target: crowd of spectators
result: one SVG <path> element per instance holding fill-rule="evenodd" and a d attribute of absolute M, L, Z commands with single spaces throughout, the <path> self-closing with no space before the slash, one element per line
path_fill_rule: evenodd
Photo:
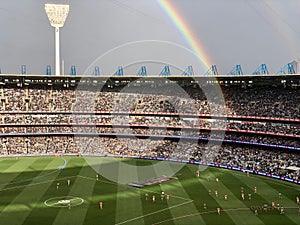
<path fill-rule="evenodd" d="M 71 125 L 67 126 L 8 126 L 0 128 L 4 136 L 21 134 L 24 135 L 29 134 L 35 136 L 39 136 L 43 134 L 50 136 L 59 134 L 64 135 L 82 134 L 84 136 L 89 134 L 105 136 L 109 136 L 121 134 L 123 136 L 133 135 L 146 138 L 150 136 L 165 136 L 167 139 L 170 136 L 175 136 L 179 139 L 205 139 L 209 138 L 231 140 L 241 142 L 246 142 L 249 144 L 265 144 L 298 147 L 300 147 L 299 138 L 295 137 L 282 136 L 245 132 L 246 133 L 234 132 L 230 132 L 214 131 L 198 129 L 167 129 L 162 127 L 160 128 L 150 128 L 123 126 L 74 126 Z"/>
<path fill-rule="evenodd" d="M 176 113 L 174 112 L 208 114 L 217 114 L 223 110 L 229 115 L 256 116 L 299 119 L 300 103 L 299 88 L 255 87 L 242 88 L 230 87 L 223 88 L 223 92 L 218 94 L 214 93 L 208 99 L 204 93 L 200 90 L 189 89 L 190 97 L 176 95 L 169 96 L 157 94 L 143 94 L 115 92 L 102 92 L 94 90 L 56 89 L 41 87 L 42 88 L 2 88 L 2 104 L 0 104 L 0 109 L 7 111 L 84 111 L 114 111 L 149 112 L 163 112 Z M 221 100 L 224 96 L 225 101 L 223 106 Z"/>
<path fill-rule="evenodd" d="M 258 149 L 254 147 L 244 147 L 232 145 L 231 146 L 227 146 L 220 151 L 216 158 L 215 162 L 221 164 L 235 167 L 269 173 L 281 176 L 285 176 L 291 178 L 298 179 L 299 177 L 300 163 L 299 152 L 283 151 L 276 151 L 270 150 Z M 295 170 L 287 169 L 294 166 Z"/>
<path fill-rule="evenodd" d="M 160 139 L 159 140 L 151 139 L 126 138 L 96 137 L 89 137 L 55 136 L 50 137 L 16 137 L 0 138 L 0 145 L 2 148 L 1 155 L 26 154 L 64 154 L 68 153 L 79 154 L 83 154 L 113 155 L 118 157 L 131 156 L 146 156 L 198 161 L 209 163 L 213 163 L 268 173 L 291 178 L 298 179 L 300 167 L 300 153 L 296 151 L 278 150 L 262 148 L 258 146 L 253 146 L 231 145 L 225 144 L 221 145 L 213 144 L 208 144 L 204 142 L 180 141 Z M 289 167 L 294 167 L 296 170 L 290 170 Z"/>
<path fill-rule="evenodd" d="M 52 128 L 52 130 L 64 130 L 68 128 L 62 128 L 62 125 L 74 126 L 84 124 L 96 125 L 129 126 L 145 126 L 151 128 L 167 127 L 171 129 L 174 128 L 201 129 L 218 129 L 242 131 L 253 132 L 267 132 L 280 135 L 300 135 L 300 125 L 280 122 L 265 122 L 245 121 L 237 120 L 207 119 L 199 118 L 201 119 L 183 117 L 151 116 L 106 115 L 83 115 L 61 114 L 39 114 L 35 115 L 19 114 L 2 114 L 2 120 L 4 125 L 8 125 L 3 132 L 8 134 L 12 129 L 14 133 L 18 129 L 23 133 L 24 128 L 17 128 L 17 125 L 24 125 L 37 126 L 44 130 L 41 126 L 57 125 L 61 128 Z M 38 128 L 27 129 L 30 130 L 38 130 Z M 16 125 L 16 128 L 11 126 Z M 67 129 L 71 131 L 71 129 Z"/>
<path fill-rule="evenodd" d="M 54 136 L 50 137 L 44 136 L 38 137 L 9 137 L 0 139 L 0 145 L 2 148 L 1 155 L 28 154 L 55 154 L 74 153 L 78 153 L 80 152 L 77 146 L 75 145 L 74 138 L 70 136 Z"/>
<path fill-rule="evenodd" d="M 163 94 L 107 92 L 102 92 L 91 89 L 76 90 L 72 88 L 55 89 L 45 85 L 34 88 L 22 87 L 17 88 L 9 87 L 1 87 L 0 92 L 0 136 L 1 155 L 26 154 L 47 154 L 84 153 L 105 155 L 110 154 L 121 156 L 127 155 L 134 156 L 146 156 L 181 159 L 190 159 L 206 162 L 215 162 L 232 166 L 282 175 L 298 179 L 298 173 L 283 168 L 291 166 L 300 167 L 300 154 L 294 151 L 287 152 L 277 149 L 262 149 L 258 146 L 223 144 L 219 149 L 220 143 L 214 146 L 209 146 L 199 140 L 211 137 L 219 137 L 232 140 L 299 147 L 299 122 L 293 120 L 300 119 L 300 97 L 299 88 L 255 87 L 223 87 L 222 93 L 208 93 L 191 88 L 186 90 L 188 97 L 181 94 L 167 95 Z M 200 114 L 222 114 L 222 111 L 233 117 L 223 120 L 219 118 L 198 118 L 193 116 Z M 249 120 L 234 118 L 236 116 L 246 116 L 269 117 L 264 120 Z M 125 115 L 107 114 L 107 112 L 121 113 L 143 113 L 149 115 Z M 100 134 L 101 137 L 84 137 L 77 134 L 84 133 Z M 214 136 L 211 131 L 220 128 L 227 131 L 222 134 Z M 168 115 L 160 116 L 156 113 L 180 113 L 180 117 Z M 101 134 L 124 134 L 118 137 L 106 136 Z M 279 118 L 291 119 L 291 121 L 280 122 Z M 160 136 L 156 139 L 146 138 L 152 135 Z M 176 140 L 167 136 L 178 136 Z M 131 139 L 125 136 L 132 133 Z M 33 136 L 26 136 L 26 134 L 36 134 Z M 221 101 L 224 96 L 225 102 Z M 13 134 L 24 134 L 19 136 Z M 209 94 L 209 102 L 207 96 Z"/>

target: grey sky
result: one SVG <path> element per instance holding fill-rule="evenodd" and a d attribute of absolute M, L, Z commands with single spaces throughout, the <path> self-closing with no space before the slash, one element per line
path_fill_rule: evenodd
<path fill-rule="evenodd" d="M 27 73 L 44 74 L 46 65 L 51 65 L 54 74 L 54 32 L 44 11 L 44 3 L 53 3 L 70 4 L 70 12 L 65 25 L 61 30 L 61 57 L 65 62 L 65 74 L 69 73 L 71 65 L 75 65 L 78 73 L 83 73 L 92 62 L 107 51 L 130 42 L 149 40 L 159 40 L 175 43 L 191 49 L 191 47 L 156 1 L 152 0 L 64 0 L 56 1 L 30 0 L 1 0 L 0 13 L 0 26 L 1 30 L 0 41 L 0 67 L 3 73 L 20 73 L 21 64 L 27 65 Z M 172 5 L 176 7 L 187 23 L 211 59 L 213 64 L 217 65 L 220 72 L 226 74 L 236 64 L 241 64 L 245 73 L 252 73 L 261 63 L 266 63 L 270 72 L 276 72 L 285 64 L 300 57 L 300 28 L 299 24 L 300 14 L 300 0 L 172 0 Z M 100 70 L 109 73 L 110 69 L 122 64 L 125 58 L 134 53 L 125 48 L 119 56 L 104 60 L 105 65 L 100 65 Z M 196 73 L 203 73 L 204 69 L 188 57 L 183 57 L 171 48 L 169 53 L 178 57 L 182 67 L 192 64 Z M 160 52 L 163 57 L 166 49 L 157 47 L 150 58 L 155 59 Z M 160 71 L 151 71 L 156 74 Z"/>

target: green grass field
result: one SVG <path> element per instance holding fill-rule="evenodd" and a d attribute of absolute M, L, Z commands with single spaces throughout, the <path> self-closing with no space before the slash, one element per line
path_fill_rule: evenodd
<path fill-rule="evenodd" d="M 30 225 L 51 224 L 81 224 L 94 225 L 98 224 L 137 225 L 160 224 L 167 225 L 212 224 L 219 225 L 240 224 L 263 225 L 295 225 L 300 224 L 300 217 L 296 200 L 296 196 L 300 196 L 300 186 L 272 179 L 254 175 L 248 176 L 244 173 L 208 167 L 200 174 L 200 178 L 196 178 L 195 173 L 199 167 L 195 165 L 185 165 L 177 174 L 178 180 L 172 181 L 149 187 L 139 189 L 123 185 L 118 185 L 100 176 L 97 182 L 96 177 L 96 172 L 88 166 L 84 158 L 78 157 L 25 157 L 23 158 L 6 158 L 0 159 L 0 225 L 17 225 L 26 224 Z M 266 202 L 269 206 L 273 200 L 286 208 L 283 215 L 276 209 L 265 211 L 260 209 L 257 216 L 250 207 L 262 207 Z M 154 161 L 132 160 L 127 163 L 140 165 L 154 163 Z M 163 191 L 170 196 L 170 200 L 161 200 L 159 194 Z M 241 187 L 243 187 L 245 195 L 245 201 L 241 197 Z M 66 168 L 58 169 L 66 159 Z M 98 201 L 103 201 L 103 210 L 99 208 Z M 68 177 L 71 181 L 71 186 L 66 185 Z M 152 195 L 156 195 L 156 201 L 152 202 Z M 222 208 L 219 216 L 217 212 L 218 207 Z M 215 190 L 219 191 L 219 197 L 215 196 Z M 278 192 L 282 192 L 282 199 L 278 197 Z M 228 194 L 228 200 L 224 199 L 224 194 Z M 257 193 L 254 193 L 254 186 L 257 186 Z M 247 198 L 251 192 L 251 201 Z M 149 199 L 144 199 L 147 192 Z M 214 179 L 219 177 L 219 183 Z M 203 208 L 206 202 L 207 208 Z"/>

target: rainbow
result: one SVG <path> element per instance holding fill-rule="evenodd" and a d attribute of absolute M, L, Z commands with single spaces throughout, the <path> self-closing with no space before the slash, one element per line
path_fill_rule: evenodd
<path fill-rule="evenodd" d="M 193 34 L 192 30 L 185 21 L 184 19 L 176 9 L 171 3 L 171 1 L 165 0 L 157 0 L 157 1 L 160 6 L 166 13 L 171 19 L 174 24 L 178 29 L 181 33 L 192 49 L 195 53 L 195 54 L 205 68 L 206 69 L 210 68 L 212 64 L 210 59 L 208 55 L 206 53 L 194 34 Z"/>

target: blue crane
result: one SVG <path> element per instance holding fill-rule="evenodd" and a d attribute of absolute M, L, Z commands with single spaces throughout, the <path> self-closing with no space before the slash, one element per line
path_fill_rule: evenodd
<path fill-rule="evenodd" d="M 148 75 L 147 74 L 146 66 L 141 66 L 140 70 L 138 71 L 137 75 L 144 76 Z"/>
<path fill-rule="evenodd" d="M 99 66 L 95 66 L 94 70 L 93 75 L 99 76 L 100 74 L 100 70 Z"/>
<path fill-rule="evenodd" d="M 159 75 L 166 76 L 170 76 L 171 75 L 169 66 L 165 65 L 167 66 L 164 66 L 163 70 L 161 71 Z"/>
<path fill-rule="evenodd" d="M 266 64 L 262 64 L 251 74 L 253 75 L 268 74 L 269 74 Z"/>
<path fill-rule="evenodd" d="M 21 68 L 21 74 L 26 74 L 26 65 L 22 65 Z"/>
<path fill-rule="evenodd" d="M 76 75 L 76 67 L 75 66 L 71 66 L 71 73 L 69 74 L 73 75 Z"/>
<path fill-rule="evenodd" d="M 212 65 L 210 69 L 205 72 L 204 75 L 218 75 L 218 73 L 216 65 Z"/>
<path fill-rule="evenodd" d="M 243 75 L 243 73 L 241 65 L 237 64 L 227 75 Z"/>
<path fill-rule="evenodd" d="M 194 74 L 193 68 L 191 65 L 189 66 L 184 70 L 186 71 L 183 71 L 181 75 L 189 76 L 193 76 Z"/>
<path fill-rule="evenodd" d="M 121 66 L 119 66 L 118 69 L 114 74 L 114 75 L 123 76 L 124 75 L 123 71 L 123 67 Z"/>
<path fill-rule="evenodd" d="M 46 70 L 46 75 L 51 75 L 51 66 L 49 65 L 47 65 Z"/>
<path fill-rule="evenodd" d="M 294 61 L 292 62 L 291 62 L 282 67 L 276 74 L 296 74 L 296 68 L 295 70 L 296 64 L 296 62 Z"/>

